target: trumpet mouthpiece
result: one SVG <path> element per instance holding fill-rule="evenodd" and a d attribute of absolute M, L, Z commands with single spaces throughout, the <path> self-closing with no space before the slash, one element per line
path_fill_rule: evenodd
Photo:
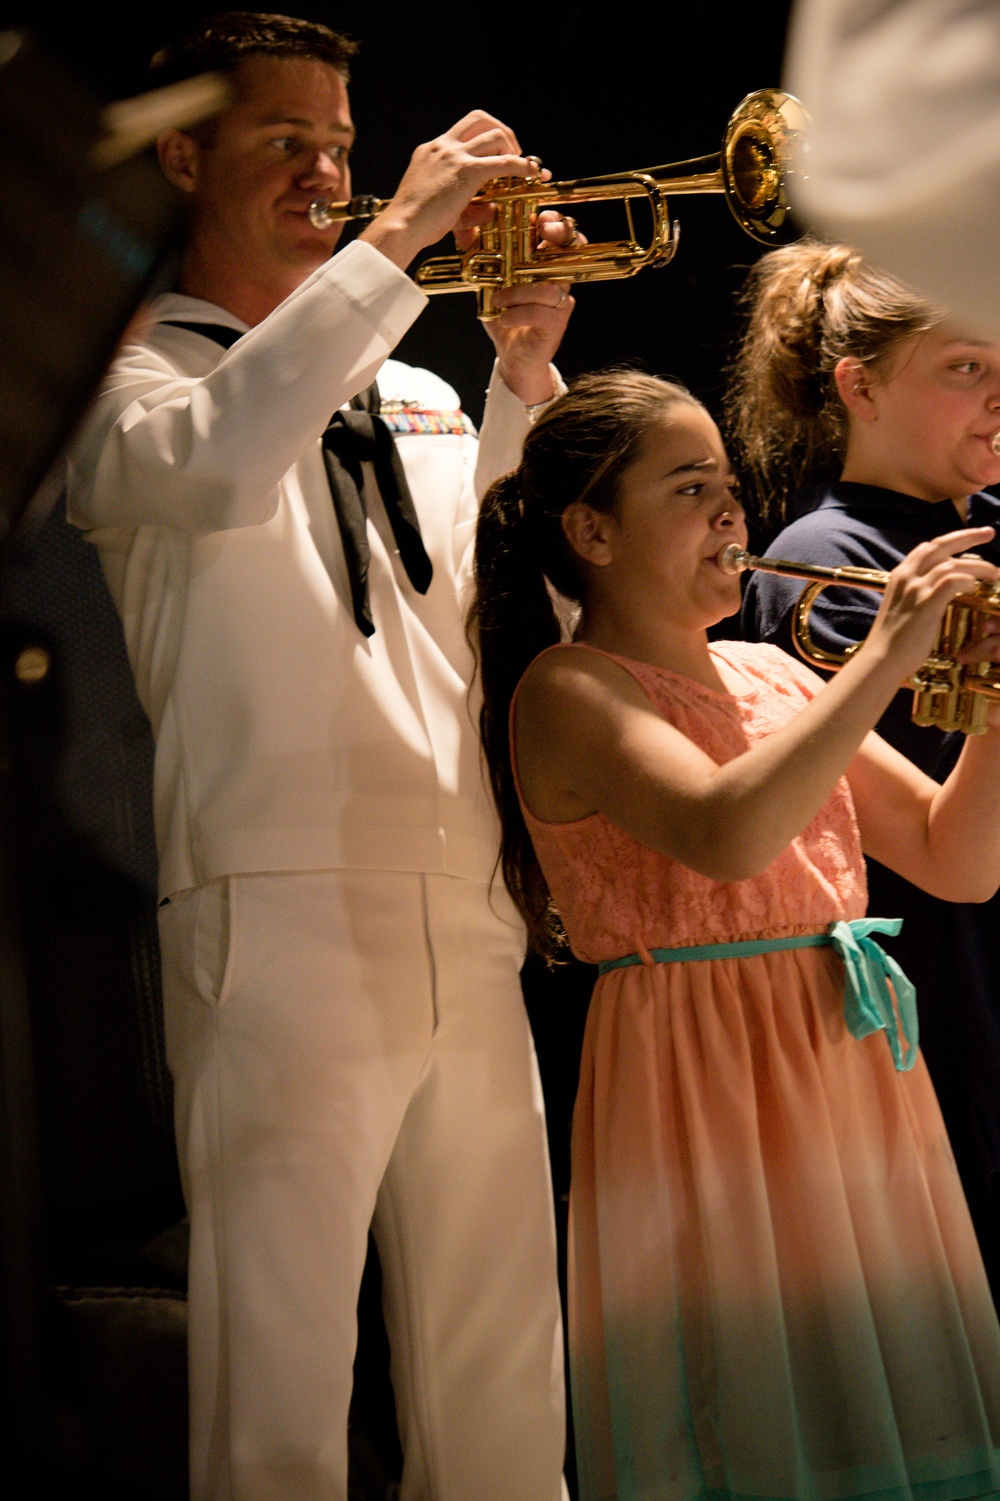
<path fill-rule="evenodd" d="M 330 226 L 343 216 L 335 212 L 336 206 L 327 198 L 314 198 L 309 206 L 309 222 L 315 230 L 329 230 Z"/>
<path fill-rule="evenodd" d="M 367 220 L 375 217 L 384 206 L 383 201 L 371 195 L 361 194 L 346 202 L 335 202 L 323 196 L 318 197 L 310 203 L 307 211 L 309 219 L 314 228 L 324 231 L 336 223 L 354 220 Z"/>
<path fill-rule="evenodd" d="M 333 206 L 328 199 L 318 197 L 309 204 L 308 211 L 308 217 L 313 227 L 321 230 L 329 228 L 336 221 L 336 217 L 331 211 Z"/>
<path fill-rule="evenodd" d="M 724 549 L 718 559 L 719 567 L 726 573 L 736 575 L 748 568 L 749 554 L 736 543 L 732 543 Z"/>
<path fill-rule="evenodd" d="M 995 456 L 1000 457 L 1000 429 L 991 437 L 990 446 L 992 452 Z"/>

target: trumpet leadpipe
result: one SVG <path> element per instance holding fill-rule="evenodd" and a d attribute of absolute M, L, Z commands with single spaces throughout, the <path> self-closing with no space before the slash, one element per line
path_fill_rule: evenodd
<path fill-rule="evenodd" d="M 871 589 L 881 592 L 885 590 L 889 575 L 886 571 L 856 567 L 827 567 L 780 559 L 753 556 L 734 542 L 721 553 L 718 564 L 725 573 L 737 574 L 750 569 L 820 583 L 826 586 L 838 585 Z"/>

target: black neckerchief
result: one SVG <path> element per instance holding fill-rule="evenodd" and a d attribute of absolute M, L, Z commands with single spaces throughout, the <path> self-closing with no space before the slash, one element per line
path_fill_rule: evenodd
<path fill-rule="evenodd" d="M 412 585 L 421 594 L 426 593 L 434 573 L 422 539 L 419 522 L 392 431 L 379 415 L 380 397 L 375 383 L 352 398 L 349 409 L 335 412 L 322 436 L 323 455 L 348 572 L 354 617 L 359 629 L 367 638 L 374 634 L 368 587 L 370 560 L 362 462 L 371 461 L 399 555 Z M 241 332 L 224 325 L 166 320 L 162 326 L 176 327 L 202 335 L 228 350 L 243 336 Z"/>

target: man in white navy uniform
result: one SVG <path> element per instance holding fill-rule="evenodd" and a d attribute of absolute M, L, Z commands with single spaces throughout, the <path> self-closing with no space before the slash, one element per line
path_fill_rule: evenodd
<path fill-rule="evenodd" d="M 559 1501 L 564 1438 L 561 1335 L 542 1099 L 518 982 L 524 939 L 501 888 L 488 889 L 497 846 L 467 694 L 472 665 L 463 630 L 463 594 L 478 495 L 517 459 L 533 410 L 556 394 L 551 360 L 573 305 L 565 285 L 535 284 L 500 297 L 505 313 L 490 329 L 498 354 L 479 443 L 445 382 L 386 358 L 426 302 L 404 270 L 421 248 L 477 222 L 468 201 L 488 178 L 533 170 L 508 127 L 477 111 L 416 153 L 389 207 L 341 254 L 306 214 L 315 197 L 348 198 L 351 123 L 345 82 L 350 43 L 311 23 L 237 12 L 203 25 L 161 53 L 171 77 L 219 65 L 233 74 L 236 101 L 210 129 L 161 137 L 161 164 L 192 205 L 179 291 L 157 299 L 148 328 L 123 347 L 73 447 L 68 514 L 98 548 L 122 620 L 138 688 L 154 728 L 166 1025 L 192 1239 L 190 1269 L 191 1495 L 199 1501 L 343 1501 L 357 1295 L 371 1222 L 379 1245 L 404 1467 L 403 1501 Z M 386 444 L 378 419 L 343 407 L 375 378 L 417 516 L 381 492 L 371 461 L 336 450 L 340 426 Z M 552 214 L 540 231 L 557 243 L 575 231 Z M 338 484 L 356 479 L 349 516 Z"/>

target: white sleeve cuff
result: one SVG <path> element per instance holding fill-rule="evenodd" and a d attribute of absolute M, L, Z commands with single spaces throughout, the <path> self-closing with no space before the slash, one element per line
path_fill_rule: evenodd
<path fill-rule="evenodd" d="M 315 274 L 315 278 L 333 287 L 364 315 L 390 348 L 395 346 L 427 305 L 427 297 L 410 278 L 376 248 L 363 241 L 354 241 L 333 257 Z M 311 278 L 291 296 L 299 296 L 311 284 Z"/>
<path fill-rule="evenodd" d="M 534 421 L 548 402 L 529 408 L 509 389 L 501 375 L 498 360 L 494 366 L 489 386 L 480 437 L 475 481 L 477 497 L 481 498 L 494 480 L 516 468 L 520 461 L 524 441 Z M 568 389 L 555 366 L 550 364 L 554 390 L 552 401 Z"/>

